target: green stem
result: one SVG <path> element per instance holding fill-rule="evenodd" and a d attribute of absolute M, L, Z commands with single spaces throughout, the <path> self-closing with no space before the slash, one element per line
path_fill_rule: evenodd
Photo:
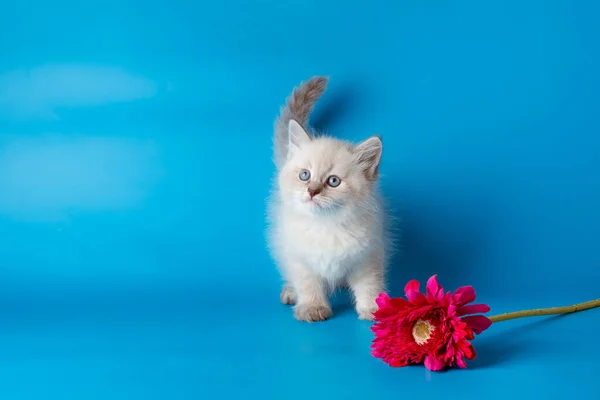
<path fill-rule="evenodd" d="M 493 323 L 519 318 L 535 316 L 543 316 L 565 314 L 572 313 L 598 307 L 600 307 L 600 299 L 589 301 L 569 306 L 538 309 L 520 311 L 501 314 L 490 317 L 490 319 Z"/>

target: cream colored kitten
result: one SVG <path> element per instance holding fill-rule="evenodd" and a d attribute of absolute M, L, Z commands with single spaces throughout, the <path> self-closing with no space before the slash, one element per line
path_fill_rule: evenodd
<path fill-rule="evenodd" d="M 273 195 L 269 207 L 269 246 L 285 281 L 281 294 L 281 302 L 294 305 L 294 316 L 301 321 L 321 321 L 333 316 L 327 295 L 337 286 L 348 286 L 353 293 L 359 318 L 371 320 L 376 307 L 375 299 L 384 289 L 384 267 L 386 260 L 386 238 L 383 224 L 384 212 L 377 190 L 378 170 L 382 153 L 382 143 L 379 137 L 372 137 L 355 146 L 341 140 L 309 134 L 306 130 L 309 116 L 316 102 L 327 86 L 327 77 L 315 77 L 302 84 L 293 91 L 275 124 L 274 157 L 278 172 Z"/>

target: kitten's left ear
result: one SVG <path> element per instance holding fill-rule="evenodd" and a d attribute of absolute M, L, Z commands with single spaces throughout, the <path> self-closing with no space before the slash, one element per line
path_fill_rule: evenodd
<path fill-rule="evenodd" d="M 354 149 L 358 162 L 363 169 L 367 178 L 371 180 L 376 180 L 378 176 L 379 167 L 381 159 L 383 147 L 382 141 L 379 136 L 374 136 L 357 145 Z"/>

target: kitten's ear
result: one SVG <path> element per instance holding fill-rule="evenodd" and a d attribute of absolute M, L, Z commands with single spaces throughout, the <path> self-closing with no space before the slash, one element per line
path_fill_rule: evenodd
<path fill-rule="evenodd" d="M 289 121 L 288 128 L 288 135 L 289 139 L 288 148 L 288 155 L 296 151 L 300 148 L 305 144 L 311 141 L 311 137 L 302 127 L 298 122 L 293 119 Z"/>
<path fill-rule="evenodd" d="M 371 180 L 377 179 L 382 154 L 383 146 L 381 138 L 378 136 L 374 136 L 359 144 L 354 148 L 354 152 L 356 155 L 358 163 L 363 169 L 367 178 Z"/>

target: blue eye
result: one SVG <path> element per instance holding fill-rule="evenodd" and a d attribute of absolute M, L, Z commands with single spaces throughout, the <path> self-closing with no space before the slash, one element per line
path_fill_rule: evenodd
<path fill-rule="evenodd" d="M 309 180 L 311 175 L 309 171 L 305 169 L 301 171 L 299 175 L 299 179 L 302 181 L 307 181 Z"/>
<path fill-rule="evenodd" d="M 332 187 L 334 187 L 334 188 L 339 186 L 341 182 L 341 179 L 338 177 L 334 175 L 331 175 L 327 180 L 327 184 Z"/>

